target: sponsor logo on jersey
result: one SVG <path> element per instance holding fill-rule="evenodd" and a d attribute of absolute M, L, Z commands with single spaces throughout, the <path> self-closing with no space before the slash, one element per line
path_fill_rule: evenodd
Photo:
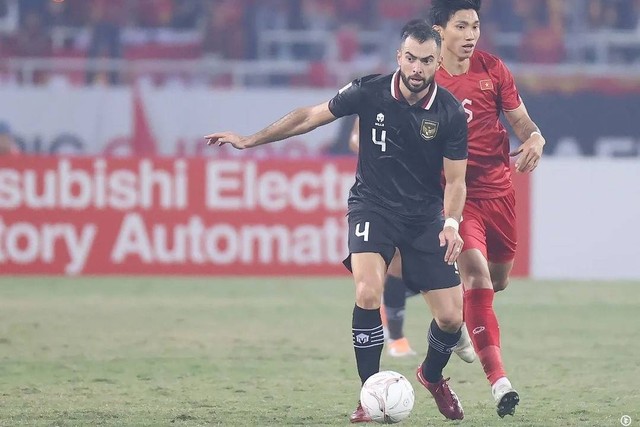
<path fill-rule="evenodd" d="M 421 137 L 428 141 L 432 139 L 436 136 L 438 128 L 438 122 L 434 122 L 429 120 L 423 119 L 421 127 Z"/>

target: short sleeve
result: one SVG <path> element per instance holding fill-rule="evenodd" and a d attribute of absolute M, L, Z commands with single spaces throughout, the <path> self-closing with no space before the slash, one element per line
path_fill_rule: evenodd
<path fill-rule="evenodd" d="M 520 106 L 522 102 L 515 84 L 514 78 L 511 72 L 501 60 L 498 60 L 496 66 L 498 74 L 499 84 L 499 93 L 501 109 L 507 111 L 514 110 Z"/>
<path fill-rule="evenodd" d="M 334 116 L 338 118 L 358 113 L 358 107 L 360 103 L 362 88 L 361 79 L 356 79 L 342 88 L 329 102 L 329 109 Z"/>
<path fill-rule="evenodd" d="M 448 136 L 446 140 L 443 152 L 443 156 L 451 160 L 465 160 L 468 156 L 468 132 L 467 117 L 462 106 L 460 105 L 458 110 L 454 112 L 449 123 L 449 130 L 447 133 Z"/>

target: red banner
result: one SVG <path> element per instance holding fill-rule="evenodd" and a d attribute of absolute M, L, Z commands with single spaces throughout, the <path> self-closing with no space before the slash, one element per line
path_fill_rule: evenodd
<path fill-rule="evenodd" d="M 23 157 L 18 159 L 0 158 L 0 268 L 4 274 L 174 274 L 284 275 L 347 274 L 341 262 L 347 251 L 346 203 L 348 191 L 354 180 L 355 159 L 291 160 L 254 161 L 250 160 L 54 158 Z"/>
<path fill-rule="evenodd" d="M 50 158 L 25 156 L 21 157 L 0 157 L 0 273 L 5 274 L 86 274 L 268 275 L 348 275 L 341 262 L 347 253 L 346 199 L 354 178 L 355 158 L 332 158 L 296 160 L 125 158 Z M 515 272 L 525 276 L 528 272 L 528 240 L 529 214 L 520 209 L 520 256 Z M 528 201 L 527 184 L 518 200 Z M 528 202 L 521 205 L 528 212 Z"/>

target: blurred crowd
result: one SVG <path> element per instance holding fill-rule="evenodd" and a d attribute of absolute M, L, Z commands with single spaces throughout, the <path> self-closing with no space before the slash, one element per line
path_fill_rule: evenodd
<path fill-rule="evenodd" d="M 388 43 L 396 38 L 403 23 L 415 17 L 425 17 L 430 0 L 0 0 L 0 58 L 35 58 L 186 59 L 211 58 L 222 60 L 307 60 L 320 64 L 328 60 L 348 62 L 372 57 L 389 59 L 395 46 Z M 496 53 L 513 62 L 553 64 L 560 63 L 611 63 L 630 64 L 640 62 L 640 0 L 484 0 L 481 12 L 482 32 L 480 47 Z M 596 34 L 603 38 L 620 31 L 634 32 L 636 43 L 627 41 L 602 53 L 602 47 L 593 45 L 587 37 Z M 82 74 L 86 84 L 100 81 L 117 84 L 123 76 L 112 68 L 106 74 L 93 70 Z M 36 83 L 47 78 L 44 73 L 33 77 Z M 329 33 L 334 43 L 327 43 Z"/>

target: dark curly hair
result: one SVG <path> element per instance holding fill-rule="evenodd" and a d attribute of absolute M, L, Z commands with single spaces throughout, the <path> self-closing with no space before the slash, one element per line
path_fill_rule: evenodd
<path fill-rule="evenodd" d="M 441 46 L 441 38 L 439 33 L 435 31 L 427 20 L 421 19 L 415 19 L 410 21 L 402 28 L 401 39 L 403 43 L 409 36 L 421 43 L 423 43 L 428 40 L 434 40 L 439 49 Z"/>

